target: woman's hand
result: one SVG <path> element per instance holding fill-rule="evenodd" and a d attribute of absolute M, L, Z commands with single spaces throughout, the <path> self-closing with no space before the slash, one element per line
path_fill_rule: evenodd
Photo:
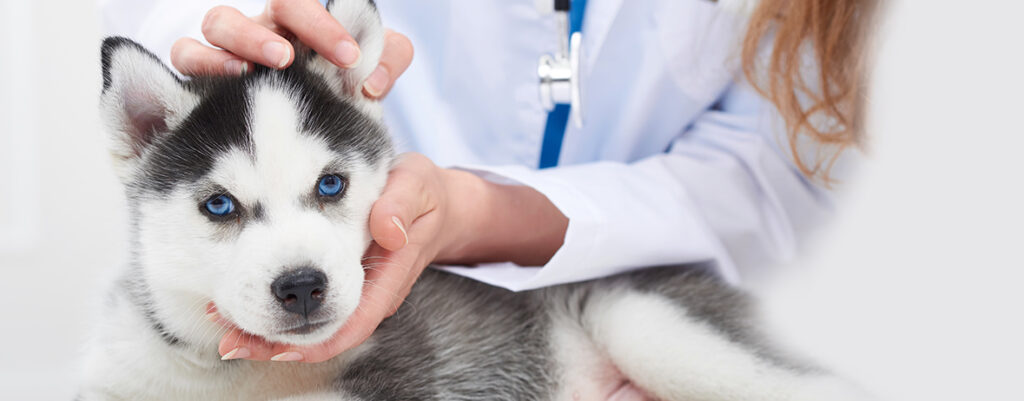
<path fill-rule="evenodd" d="M 180 38 L 171 48 L 171 63 L 185 75 L 241 75 L 251 70 L 254 63 L 277 69 L 288 67 L 294 59 L 294 49 L 287 38 L 295 37 L 339 67 L 348 68 L 357 64 L 361 57 L 358 45 L 344 27 L 315 0 L 268 0 L 264 12 L 251 18 L 245 16 L 235 8 L 224 6 L 215 7 L 207 13 L 202 24 L 202 32 L 207 41 L 220 49 L 206 46 L 191 38 Z M 364 83 L 363 92 L 371 98 L 380 98 L 386 95 L 395 81 L 410 64 L 413 56 L 413 47 L 408 37 L 387 29 L 384 48 L 379 65 Z"/>
<path fill-rule="evenodd" d="M 440 168 L 423 155 L 409 153 L 391 170 L 384 192 L 372 207 L 369 224 L 373 241 L 364 260 L 366 279 L 359 308 L 333 338 L 322 344 L 306 347 L 267 343 L 233 328 L 220 342 L 219 352 L 227 358 L 242 358 L 259 360 L 322 362 L 360 344 L 370 336 L 382 320 L 396 312 L 425 267 L 432 262 L 467 263 L 510 261 L 527 266 L 545 264 L 561 246 L 568 220 L 546 197 L 529 187 L 493 184 L 467 172 Z"/>

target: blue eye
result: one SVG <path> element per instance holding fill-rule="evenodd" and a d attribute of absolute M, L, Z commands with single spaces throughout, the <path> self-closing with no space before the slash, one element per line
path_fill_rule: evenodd
<path fill-rule="evenodd" d="M 343 191 L 345 184 L 341 177 L 332 174 L 324 176 L 321 178 L 318 184 L 318 193 L 322 196 L 336 196 Z"/>
<path fill-rule="evenodd" d="M 205 202 L 205 207 L 208 212 L 215 216 L 225 216 L 232 213 L 235 209 L 233 201 L 228 195 L 216 195 Z"/>

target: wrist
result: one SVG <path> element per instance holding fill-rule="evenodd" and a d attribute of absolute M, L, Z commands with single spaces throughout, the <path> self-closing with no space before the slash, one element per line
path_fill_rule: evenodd
<path fill-rule="evenodd" d="M 446 184 L 451 225 L 448 239 L 436 258 L 439 262 L 464 264 L 494 262 L 512 262 L 525 266 L 545 265 L 562 245 L 569 220 L 542 194 L 528 186 L 499 184 L 485 180 L 474 174 L 460 170 L 444 169 L 443 174 Z"/>
<path fill-rule="evenodd" d="M 478 252 L 478 247 L 474 240 L 483 230 L 485 216 L 489 214 L 489 201 L 492 189 L 488 187 L 488 182 L 473 174 L 459 170 L 441 168 L 441 173 L 446 202 L 445 232 L 436 258 L 436 262 L 453 264 L 466 263 Z"/>

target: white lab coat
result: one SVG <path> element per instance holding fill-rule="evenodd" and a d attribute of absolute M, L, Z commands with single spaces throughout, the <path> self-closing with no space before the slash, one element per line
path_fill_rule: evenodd
<path fill-rule="evenodd" d="M 544 267 L 521 267 L 508 264 L 446 268 L 453 272 L 515 291 L 605 276 L 640 267 L 712 261 L 723 276 L 734 283 L 793 257 L 802 236 L 831 210 L 830 193 L 802 177 L 784 150 L 784 126 L 771 105 L 740 79 L 738 47 L 745 15 L 705 0 L 589 0 L 585 14 L 582 71 L 586 123 L 581 129 L 568 124 L 558 168 L 536 170 L 547 116 L 538 98 L 537 58 L 557 50 L 555 17 L 539 14 L 533 0 L 501 1 L 461 0 L 376 0 L 386 25 L 409 36 L 416 49 L 415 60 L 384 102 L 385 119 L 401 150 L 422 152 L 440 165 L 463 167 L 492 180 L 527 184 L 547 196 L 570 220 L 563 246 Z M 172 1 L 105 0 L 100 2 L 108 33 L 132 36 L 167 60 L 172 42 L 180 36 L 202 37 L 198 30 L 205 11 L 220 2 L 204 0 Z M 250 15 L 261 12 L 263 0 L 224 1 Z"/>

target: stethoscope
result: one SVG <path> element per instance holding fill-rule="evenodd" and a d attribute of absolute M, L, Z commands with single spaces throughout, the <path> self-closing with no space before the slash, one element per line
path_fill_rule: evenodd
<path fill-rule="evenodd" d="M 571 119 L 577 128 L 583 128 L 583 107 L 581 97 L 581 85 L 580 62 L 582 54 L 582 33 L 577 31 L 570 34 L 570 0 L 553 0 L 553 9 L 551 0 L 536 0 L 537 9 L 543 13 L 554 11 L 558 25 L 558 40 L 559 48 L 557 54 L 543 54 L 539 59 L 537 71 L 539 79 L 539 92 L 541 103 L 545 110 L 550 112 L 559 104 L 570 104 Z"/>

